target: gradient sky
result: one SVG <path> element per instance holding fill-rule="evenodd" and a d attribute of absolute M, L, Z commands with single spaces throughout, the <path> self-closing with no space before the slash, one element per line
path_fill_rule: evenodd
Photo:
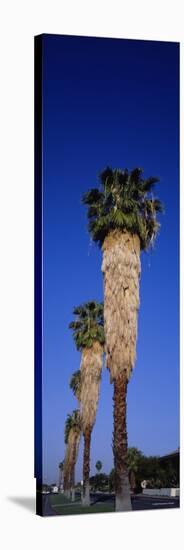
<path fill-rule="evenodd" d="M 161 178 L 156 190 L 165 207 L 159 236 L 152 251 L 141 255 L 142 271 L 140 287 L 140 307 L 138 323 L 137 361 L 128 390 L 128 434 L 130 446 L 136 446 L 147 455 L 156 454 L 161 455 L 176 449 L 179 444 L 179 271 L 178 266 L 179 240 L 179 46 L 175 43 L 128 40 L 84 38 L 44 35 L 43 46 L 43 264 L 44 268 L 43 291 L 44 306 L 43 315 L 43 459 L 44 481 L 49 483 L 58 481 L 58 464 L 64 457 L 64 426 L 66 415 L 76 408 L 76 402 L 69 388 L 70 375 L 80 366 L 80 353 L 76 351 L 71 332 L 68 328 L 74 306 L 86 301 L 103 299 L 103 283 L 101 269 L 101 251 L 90 240 L 87 229 L 86 209 L 80 203 L 81 195 L 90 188 L 98 186 L 97 173 L 108 164 L 114 167 L 131 169 L 137 166 L 144 168 L 145 176 L 155 175 Z M 99 407 L 92 437 L 91 460 L 91 473 L 95 472 L 95 463 L 99 458 L 103 464 L 103 471 L 109 472 L 113 465 L 112 446 L 112 387 L 109 382 L 109 372 L 103 369 Z M 77 481 L 82 478 L 82 442 L 76 472 Z"/>

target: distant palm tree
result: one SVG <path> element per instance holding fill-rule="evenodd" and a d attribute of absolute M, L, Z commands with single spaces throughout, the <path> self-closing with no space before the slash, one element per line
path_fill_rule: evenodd
<path fill-rule="evenodd" d="M 81 386 L 81 371 L 79 370 L 73 373 L 71 378 L 70 381 L 70 389 L 72 389 L 74 395 L 78 401 L 78 406 L 80 407 Z M 75 464 L 71 473 L 71 485 L 72 497 L 72 501 L 76 500 L 75 499 L 75 486 L 74 488 L 75 482 L 75 467 L 77 460 L 78 456 L 81 433 L 80 431 L 80 434 L 79 439 L 76 451 L 76 455 Z"/>
<path fill-rule="evenodd" d="M 81 425 L 84 438 L 83 473 L 83 505 L 90 505 L 89 484 L 90 462 L 90 446 L 92 429 L 96 419 L 96 414 L 99 396 L 99 388 L 101 377 L 104 343 L 103 312 L 103 304 L 92 301 L 74 308 L 73 312 L 76 318 L 74 322 L 71 322 L 69 326 L 73 331 L 74 338 L 77 349 L 82 352 L 80 369 L 81 373 L 80 409 L 81 417 Z"/>
<path fill-rule="evenodd" d="M 136 487 L 136 475 L 139 469 L 140 463 L 143 456 L 142 452 L 140 451 L 135 447 L 129 447 L 127 453 L 127 463 L 129 474 L 130 485 L 132 490 L 134 491 Z"/>
<path fill-rule="evenodd" d="M 77 460 L 79 444 L 80 440 L 81 428 L 81 422 L 79 410 L 74 410 L 72 415 L 68 414 L 65 425 L 65 438 L 66 450 L 64 464 L 64 490 L 68 497 L 71 489 L 75 484 L 74 474 L 76 461 Z"/>
<path fill-rule="evenodd" d="M 111 380 L 114 384 L 114 427 L 113 446 L 115 474 L 116 510 L 131 510 L 131 504 L 127 465 L 126 397 L 127 393 L 127 386 L 136 358 L 137 316 L 139 305 L 139 280 L 141 268 L 140 261 L 140 250 L 146 250 L 156 237 L 159 227 L 156 217 L 157 212 L 162 212 L 162 204 L 152 193 L 154 184 L 158 182 L 158 178 L 152 177 L 144 180 L 142 169 L 136 167 L 133 171 L 114 169 L 107 167 L 100 175 L 100 189 L 95 188 L 85 193 L 82 202 L 88 206 L 89 232 L 93 240 L 99 244 L 103 251 L 102 271 L 104 276 L 104 323 L 106 346 L 106 357 L 107 367 L 110 371 Z"/>
<path fill-rule="evenodd" d="M 97 461 L 95 466 L 98 472 L 100 472 L 100 471 L 102 468 L 102 462 L 99 460 Z"/>

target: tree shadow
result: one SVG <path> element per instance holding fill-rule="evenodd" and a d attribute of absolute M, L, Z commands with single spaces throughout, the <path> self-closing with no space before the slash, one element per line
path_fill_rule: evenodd
<path fill-rule="evenodd" d="M 36 499 L 33 497 L 26 497 L 16 496 L 14 497 L 8 497 L 8 500 L 14 504 L 22 507 L 30 512 L 35 514 L 36 512 Z"/>

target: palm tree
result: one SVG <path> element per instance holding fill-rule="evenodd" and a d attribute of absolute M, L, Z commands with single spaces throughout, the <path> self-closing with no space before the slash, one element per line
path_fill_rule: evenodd
<path fill-rule="evenodd" d="M 99 388 L 101 377 L 104 343 L 103 312 L 103 304 L 92 301 L 74 308 L 73 312 L 75 316 L 75 321 L 70 323 L 69 327 L 73 330 L 73 334 L 77 349 L 82 352 L 80 369 L 81 373 L 80 409 L 81 417 L 81 425 L 84 438 L 83 473 L 83 505 L 90 505 L 89 483 L 90 463 L 90 450 L 91 434 L 96 418 L 96 414 L 99 396 Z"/>
<path fill-rule="evenodd" d="M 127 465 L 126 397 L 127 393 L 127 386 L 136 358 L 137 316 L 139 305 L 140 250 L 145 250 L 152 244 L 158 232 L 159 224 L 156 218 L 157 212 L 162 212 L 162 204 L 152 193 L 154 185 L 158 182 L 158 178 L 152 177 L 144 179 L 142 169 L 136 167 L 133 171 L 114 169 L 107 167 L 100 175 L 100 189 L 95 188 L 85 193 L 82 199 L 83 203 L 88 206 L 89 231 L 92 238 L 102 248 L 103 254 L 102 270 L 104 277 L 104 320 L 106 361 L 107 367 L 110 371 L 110 378 L 114 385 L 114 423 L 113 446 L 115 473 L 116 510 L 131 510 L 131 505 Z"/>
<path fill-rule="evenodd" d="M 78 402 L 78 406 L 80 407 L 81 384 L 81 371 L 79 370 L 73 373 L 71 378 L 70 381 L 70 389 L 72 389 L 74 396 L 77 398 Z M 75 499 L 75 487 L 74 489 L 75 481 L 75 466 L 74 466 L 71 480 L 72 496 L 72 501 L 76 500 Z M 80 443 L 81 431 L 80 434 L 76 452 L 76 457 L 75 464 L 76 464 L 78 456 L 79 446 Z"/>
<path fill-rule="evenodd" d="M 142 452 L 140 451 L 135 447 L 129 447 L 127 453 L 127 465 L 129 473 L 129 477 L 131 489 L 134 491 L 136 487 L 136 476 L 140 466 L 141 460 L 143 456 Z"/>
<path fill-rule="evenodd" d="M 59 479 L 58 488 L 60 492 L 61 490 L 61 489 L 63 481 L 63 475 L 64 465 L 64 461 L 63 461 L 59 463 Z"/>
<path fill-rule="evenodd" d="M 68 414 L 65 425 L 65 438 L 66 450 L 64 464 L 64 490 L 68 497 L 69 496 L 71 488 L 74 488 L 75 482 L 75 466 L 77 459 L 80 440 L 81 428 L 81 422 L 79 410 L 74 410 L 72 415 Z"/>
<path fill-rule="evenodd" d="M 95 466 L 98 472 L 100 472 L 100 471 L 102 468 L 102 462 L 99 460 L 97 461 Z"/>

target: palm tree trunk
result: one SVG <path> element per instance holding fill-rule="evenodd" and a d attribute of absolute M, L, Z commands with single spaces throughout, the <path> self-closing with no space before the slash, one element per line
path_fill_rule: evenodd
<path fill-rule="evenodd" d="M 70 489 L 69 476 L 67 475 L 64 479 L 64 493 L 67 498 L 70 498 Z"/>
<path fill-rule="evenodd" d="M 71 499 L 73 503 L 75 500 L 75 464 L 72 469 L 71 476 Z"/>
<path fill-rule="evenodd" d="M 73 440 L 71 456 L 70 471 L 70 478 L 71 496 L 73 502 L 75 499 L 75 467 L 78 455 L 80 439 L 81 434 L 79 430 L 78 429 L 75 433 L 74 431 L 74 436 Z"/>
<path fill-rule="evenodd" d="M 89 483 L 90 463 L 90 453 L 91 433 L 91 427 L 87 427 L 84 433 L 84 445 L 83 466 L 83 494 L 82 503 L 85 507 L 90 505 L 90 490 Z"/>
<path fill-rule="evenodd" d="M 128 511 L 132 509 L 131 504 L 129 480 L 127 465 L 127 440 L 126 417 L 126 406 L 127 384 L 126 372 L 124 375 L 120 375 L 114 382 L 114 425 L 113 448 L 114 456 L 115 478 L 115 492 L 116 496 L 115 507 L 116 511 Z"/>
<path fill-rule="evenodd" d="M 62 473 L 61 475 L 61 470 L 59 470 L 59 474 L 58 487 L 59 493 L 60 491 L 61 483 L 61 479 Z"/>
<path fill-rule="evenodd" d="M 137 314 L 139 306 L 139 281 L 141 265 L 140 264 L 140 240 L 138 236 L 125 232 L 114 230 L 108 234 L 103 243 L 103 257 L 102 270 L 104 277 L 104 318 L 106 362 L 107 367 L 110 371 L 111 382 L 114 382 L 114 438 L 113 442 L 115 473 L 116 479 L 116 510 L 130 510 L 131 506 L 128 474 L 126 461 L 127 449 L 126 410 L 126 400 L 127 384 L 135 364 L 136 354 L 137 322 Z"/>
<path fill-rule="evenodd" d="M 70 464 L 71 448 L 71 444 L 70 437 L 69 435 L 69 440 L 67 446 L 65 456 L 64 466 L 63 477 L 63 483 L 64 493 L 67 498 L 70 498 Z"/>
<path fill-rule="evenodd" d="M 101 377 L 103 357 L 103 346 L 96 340 L 90 348 L 84 348 L 82 352 L 81 363 L 80 367 L 81 371 L 81 381 L 80 404 L 80 412 L 81 414 L 82 430 L 84 434 L 87 427 L 94 425 L 96 419 L 96 415 L 99 397 L 99 393 Z"/>
<path fill-rule="evenodd" d="M 70 489 L 69 474 L 67 470 L 64 474 L 63 485 L 64 489 L 64 493 L 67 498 L 70 498 Z"/>
<path fill-rule="evenodd" d="M 78 429 L 72 428 L 70 431 L 67 446 L 65 455 L 64 468 L 64 492 L 69 499 L 70 497 L 71 491 L 74 484 L 74 479 L 75 465 L 77 460 L 80 440 L 80 432 L 81 434 L 79 427 Z"/>
<path fill-rule="evenodd" d="M 135 364 L 136 354 L 137 322 L 137 314 L 139 306 L 139 294 L 140 260 L 140 241 L 138 236 L 118 231 L 112 231 L 105 239 L 103 246 L 103 257 L 102 270 L 104 277 L 104 317 L 106 364 L 110 371 L 112 381 L 118 377 L 120 373 L 126 371 L 128 380 Z"/>
<path fill-rule="evenodd" d="M 92 429 L 96 419 L 96 415 L 99 396 L 99 391 L 101 376 L 103 357 L 103 346 L 96 340 L 91 347 L 83 349 L 81 361 L 81 376 L 82 384 L 80 398 L 80 402 L 81 424 L 84 437 L 83 473 L 83 497 L 82 499 L 83 505 L 90 505 L 89 475 L 90 473 L 90 445 Z"/>

